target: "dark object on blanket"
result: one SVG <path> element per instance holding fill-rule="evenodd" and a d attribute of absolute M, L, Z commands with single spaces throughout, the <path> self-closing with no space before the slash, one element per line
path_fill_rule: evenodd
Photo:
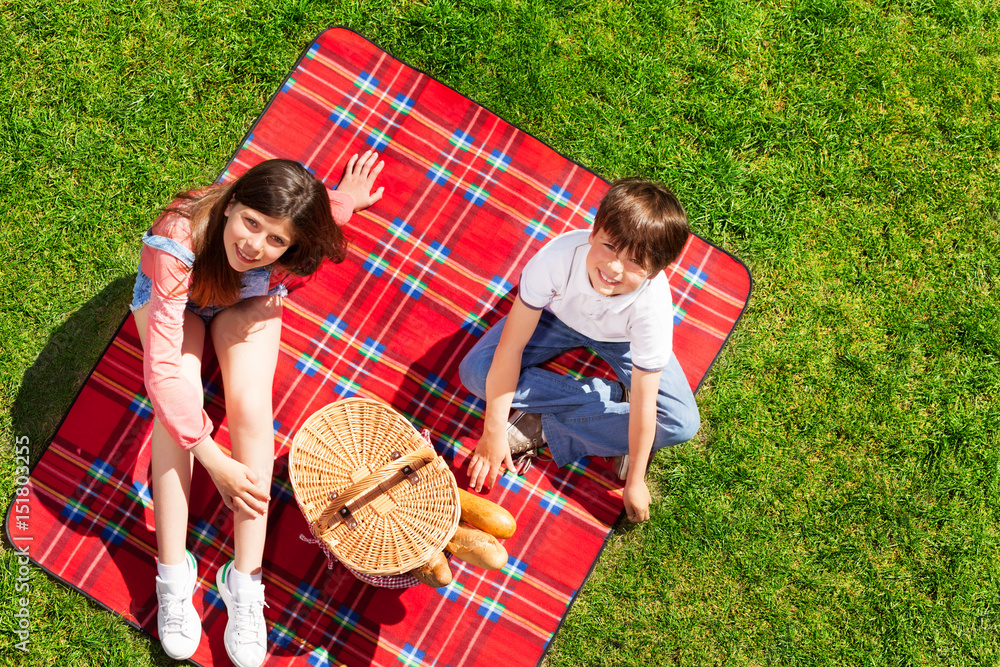
<path fill-rule="evenodd" d="M 297 501 L 315 537 L 323 543 L 335 557 L 356 572 L 373 576 L 400 575 L 428 563 L 434 555 L 440 553 L 457 528 L 460 514 L 457 483 L 449 468 L 406 419 L 379 401 L 353 398 L 332 403 L 314 413 L 296 433 L 289 456 L 289 474 Z"/>

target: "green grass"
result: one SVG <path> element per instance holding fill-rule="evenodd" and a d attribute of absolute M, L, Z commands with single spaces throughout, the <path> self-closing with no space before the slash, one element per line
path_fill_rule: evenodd
<path fill-rule="evenodd" d="M 617 532 L 551 649 L 548 665 L 988 665 L 1000 663 L 998 508 L 1000 485 L 1000 230 L 997 185 L 1000 180 L 1000 5 L 994 0 L 687 2 L 679 0 L 498 0 L 322 3 L 303 0 L 110 3 L 0 0 L 0 383 L 0 497 L 14 493 L 14 438 L 28 436 L 36 458 L 125 310 L 140 232 L 173 192 L 216 175 L 306 44 L 327 25 L 344 23 L 608 178 L 638 173 L 668 183 L 684 202 L 697 232 L 733 251 L 751 267 L 756 281 L 752 304 L 699 396 L 704 425 L 696 440 L 657 458 L 650 476 L 655 503 L 651 522 Z M 0 663 L 23 656 L 28 664 L 168 664 L 157 644 L 35 570 L 31 576 L 32 653 L 12 654 L 16 557 L 6 544 L 0 554 Z"/>

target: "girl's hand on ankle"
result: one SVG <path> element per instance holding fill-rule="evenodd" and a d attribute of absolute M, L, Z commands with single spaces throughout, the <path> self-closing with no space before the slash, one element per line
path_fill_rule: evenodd
<path fill-rule="evenodd" d="M 259 479 L 252 469 L 226 455 L 213 440 L 207 438 L 192 449 L 193 453 L 207 470 L 220 493 L 226 506 L 234 512 L 241 510 L 253 517 L 263 516 L 267 510 L 270 495 L 258 486 Z"/>
<path fill-rule="evenodd" d="M 351 157 L 346 167 L 345 171 L 336 192 L 352 196 L 355 202 L 354 212 L 367 208 L 382 198 L 384 191 L 384 187 L 379 187 L 376 191 L 372 192 L 373 183 L 384 166 L 384 161 L 376 161 L 379 155 L 375 152 L 370 150 L 360 156 L 356 154 Z"/>
<path fill-rule="evenodd" d="M 268 509 L 269 495 L 258 486 L 258 476 L 247 466 L 226 456 L 225 460 L 214 471 L 210 471 L 211 476 L 219 491 L 226 506 L 235 512 L 241 510 L 253 517 L 263 516 Z"/>

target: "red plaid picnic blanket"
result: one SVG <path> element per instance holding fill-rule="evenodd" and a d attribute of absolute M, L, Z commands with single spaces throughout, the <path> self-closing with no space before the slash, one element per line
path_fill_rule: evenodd
<path fill-rule="evenodd" d="M 483 572 L 452 559 L 455 581 L 446 588 L 379 589 L 362 583 L 340 566 L 328 571 L 321 549 L 300 539 L 310 534 L 287 481 L 287 452 L 296 430 L 313 412 L 331 401 L 355 395 L 381 399 L 430 432 L 434 446 L 451 462 L 461 485 L 467 479 L 461 468 L 480 432 L 483 403 L 464 390 L 457 376 L 458 362 L 481 334 L 507 311 L 523 264 L 551 236 L 591 224 L 607 182 L 462 95 L 398 61 L 355 33 L 334 27 L 310 45 L 220 178 L 230 180 L 261 160 L 280 156 L 299 160 L 333 187 L 349 155 L 374 147 L 385 158 L 384 199 L 352 220 L 350 257 L 340 265 L 328 265 L 286 301 L 280 359 L 274 385 L 276 459 L 264 569 L 268 600 L 269 664 L 348 665 L 537 665 L 599 554 L 621 510 L 620 484 L 603 461 L 580 460 L 561 470 L 544 461 L 523 478 L 507 474 L 489 496 L 513 513 L 520 529 L 505 545 L 511 557 L 503 571 Z M 143 388 L 140 346 L 132 319 L 128 317 L 87 381 L 26 485 L 31 524 L 7 515 L 7 533 L 42 569 L 155 635 L 153 502 L 148 485 L 151 406 Z M 737 259 L 694 236 L 679 261 L 669 269 L 675 307 L 675 349 L 693 388 L 701 382 L 744 309 L 750 290 L 750 275 Z M 214 581 L 216 569 L 232 556 L 232 518 L 200 467 L 193 483 L 189 545 L 201 567 L 195 605 L 203 614 L 205 636 L 194 660 L 201 664 L 228 664 L 221 640 L 226 618 Z M 207 409 L 218 427 L 214 438 L 229 446 L 219 370 L 208 354 L 204 382 Z M 556 360 L 564 372 L 604 373 L 599 361 L 583 350 Z"/>

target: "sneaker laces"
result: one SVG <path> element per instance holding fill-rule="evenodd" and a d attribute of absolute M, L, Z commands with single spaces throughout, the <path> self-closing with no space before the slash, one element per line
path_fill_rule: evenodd
<path fill-rule="evenodd" d="M 256 598 L 248 602 L 240 602 L 235 599 L 235 619 L 236 627 L 235 632 L 238 643 L 246 643 L 244 637 L 248 636 L 250 641 L 256 643 L 259 636 L 259 626 L 264 625 L 263 608 L 270 607 L 262 597 L 258 599 Z"/>
<path fill-rule="evenodd" d="M 513 457 L 516 471 L 518 475 L 523 476 L 532 469 L 535 460 L 542 461 L 549 461 L 553 460 L 550 451 L 543 445 L 546 443 L 539 443 L 529 448 L 528 450 Z"/>
<path fill-rule="evenodd" d="M 163 614 L 163 630 L 169 632 L 179 632 L 184 630 L 184 621 L 185 619 L 184 608 L 185 597 L 165 592 L 160 594 L 159 601 L 159 608 Z"/>
<path fill-rule="evenodd" d="M 542 443 L 540 439 L 532 439 L 511 447 L 511 452 L 513 456 L 522 457 L 530 457 L 537 456 L 538 450 Z"/>
<path fill-rule="evenodd" d="M 515 470 L 518 475 L 523 476 L 532 468 L 534 460 L 539 457 L 539 445 L 533 445 L 532 447 L 518 454 L 513 457 Z"/>

